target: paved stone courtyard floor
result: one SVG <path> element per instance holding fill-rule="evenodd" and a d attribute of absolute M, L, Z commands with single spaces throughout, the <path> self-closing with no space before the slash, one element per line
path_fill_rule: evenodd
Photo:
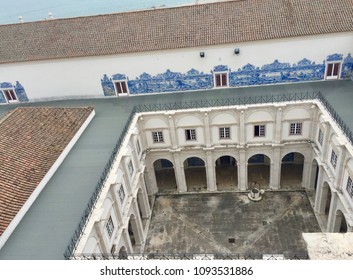
<path fill-rule="evenodd" d="M 306 246 L 301 232 L 321 232 L 305 191 L 274 191 L 265 193 L 263 199 L 257 203 L 249 200 L 246 193 L 233 192 L 213 193 L 203 193 L 180 195 L 160 195 L 156 197 L 145 249 L 145 253 L 162 253 L 166 254 L 195 253 L 232 254 L 270 254 L 303 255 L 307 254 Z"/>

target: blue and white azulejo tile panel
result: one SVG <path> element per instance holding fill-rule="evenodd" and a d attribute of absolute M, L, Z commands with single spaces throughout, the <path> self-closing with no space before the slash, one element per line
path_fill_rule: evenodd
<path fill-rule="evenodd" d="M 5 96 L 3 90 L 8 89 L 13 89 L 15 92 L 19 102 L 24 102 L 28 101 L 28 98 L 25 90 L 23 86 L 22 86 L 17 80 L 15 85 L 12 85 L 14 84 L 8 82 L 4 82 L 0 83 L 0 103 L 7 103 L 6 97 Z"/>
<path fill-rule="evenodd" d="M 210 89 L 214 88 L 214 74 L 221 72 L 229 74 L 229 87 L 276 84 L 277 83 L 287 83 L 311 81 L 323 80 L 325 77 L 325 72 L 326 62 L 337 61 L 342 63 L 341 78 L 346 78 L 353 73 L 353 59 L 349 53 L 345 58 L 340 54 L 335 53 L 327 56 L 326 60 L 321 63 L 317 63 L 308 59 L 304 58 L 296 63 L 292 64 L 275 60 L 272 63 L 259 66 L 247 64 L 236 70 L 232 70 L 231 66 L 223 65 L 214 66 L 209 73 L 201 72 L 193 68 L 185 73 L 175 72 L 167 69 L 166 72 L 155 75 L 144 73 L 132 80 L 124 74 L 120 73 L 115 74 L 110 77 L 105 73 L 101 81 L 103 91 L 105 96 L 112 96 L 116 95 L 114 85 L 114 81 L 126 81 L 130 94 L 158 93 Z"/>

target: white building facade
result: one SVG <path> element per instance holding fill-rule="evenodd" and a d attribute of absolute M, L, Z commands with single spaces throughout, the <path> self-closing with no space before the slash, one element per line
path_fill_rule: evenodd
<path fill-rule="evenodd" d="M 352 145 L 342 133 L 319 100 L 308 101 L 239 106 L 233 106 L 140 113 L 135 115 L 121 149 L 115 161 L 90 218 L 85 227 L 81 238 L 77 243 L 73 254 L 98 254 L 111 253 L 121 255 L 143 252 L 155 194 L 167 192 L 182 194 L 190 192 L 221 192 L 226 191 L 247 192 L 254 187 L 268 191 L 304 189 L 315 194 L 314 209 L 324 232 L 351 232 L 353 228 L 353 191 L 352 187 L 353 169 L 353 154 Z M 228 177 L 235 175 L 236 180 L 225 188 L 218 167 L 228 167 Z M 168 189 L 164 189 L 174 178 L 170 178 L 170 173 L 175 176 L 175 185 Z M 169 180 L 161 184 L 159 180 L 164 171 Z M 187 175 L 192 169 L 193 179 Z M 289 167 L 291 176 L 285 175 Z"/>
<path fill-rule="evenodd" d="M 177 92 L 275 84 L 351 78 L 353 69 L 353 24 L 351 20 L 353 11 L 349 1 L 326 1 L 318 5 L 309 1 L 296 5 L 293 0 L 292 10 L 288 10 L 284 2 L 273 1 L 259 2 L 252 0 L 242 1 L 230 1 L 200 5 L 78 18 L 53 20 L 31 23 L 25 23 L 0 26 L 1 43 L 3 51 L 0 55 L 0 104 L 53 99 L 121 96 L 130 95 Z M 267 11 L 271 11 L 273 16 L 268 16 Z"/>

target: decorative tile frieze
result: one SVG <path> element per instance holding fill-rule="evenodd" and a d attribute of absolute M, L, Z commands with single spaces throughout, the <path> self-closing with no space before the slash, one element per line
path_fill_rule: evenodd
<path fill-rule="evenodd" d="M 352 78 L 353 76 L 353 59 L 351 55 L 352 54 L 348 54 L 346 58 L 343 61 L 342 67 L 341 78 Z"/>
<path fill-rule="evenodd" d="M 103 90 L 104 96 L 112 96 L 116 95 L 114 87 L 114 85 L 111 78 L 109 78 L 105 73 L 102 79 L 101 78 L 101 83 Z"/>
<path fill-rule="evenodd" d="M 325 72 L 326 62 L 331 61 L 342 61 L 342 69 L 340 77 L 345 78 L 351 77 L 353 70 L 353 59 L 350 53 L 343 59 L 343 54 L 332 54 L 327 56 L 326 60 L 321 63 L 317 63 L 306 58 L 304 58 L 296 63 L 292 64 L 286 62 L 282 62 L 276 59 L 272 63 L 263 65 L 259 67 L 248 63 L 241 68 L 232 71 L 230 67 L 226 65 L 217 65 L 208 73 L 204 73 L 192 68 L 187 73 L 174 72 L 168 69 L 163 73 L 154 76 L 145 72 L 134 79 L 130 79 L 125 74 L 119 73 L 112 75 L 110 79 L 105 73 L 101 81 L 103 90 L 105 96 L 112 96 L 116 95 L 113 81 L 126 80 L 130 94 L 158 93 L 210 89 L 214 88 L 214 74 L 218 72 L 228 72 L 229 76 L 229 87 L 260 85 L 264 85 L 280 83 L 287 83 L 322 80 L 325 78 Z"/>
<path fill-rule="evenodd" d="M 338 53 L 330 55 L 329 55 L 326 60 L 327 62 L 332 61 L 339 61 L 343 59 L 343 55 L 341 54 L 336 54 Z"/>
<path fill-rule="evenodd" d="M 0 103 L 7 103 L 7 100 L 3 91 L 4 90 L 6 90 L 11 89 L 15 91 L 17 98 L 19 102 L 24 102 L 28 101 L 28 98 L 25 90 L 23 86 L 22 86 L 17 80 L 15 85 L 11 84 L 13 83 L 6 82 L 0 83 Z"/>

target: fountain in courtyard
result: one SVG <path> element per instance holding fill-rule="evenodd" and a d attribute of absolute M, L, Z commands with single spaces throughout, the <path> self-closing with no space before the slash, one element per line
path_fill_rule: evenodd
<path fill-rule="evenodd" d="M 261 190 L 257 188 L 251 188 L 249 193 L 248 194 L 248 198 L 252 201 L 256 202 L 262 200 L 264 192 L 266 191 L 262 190 Z"/>

